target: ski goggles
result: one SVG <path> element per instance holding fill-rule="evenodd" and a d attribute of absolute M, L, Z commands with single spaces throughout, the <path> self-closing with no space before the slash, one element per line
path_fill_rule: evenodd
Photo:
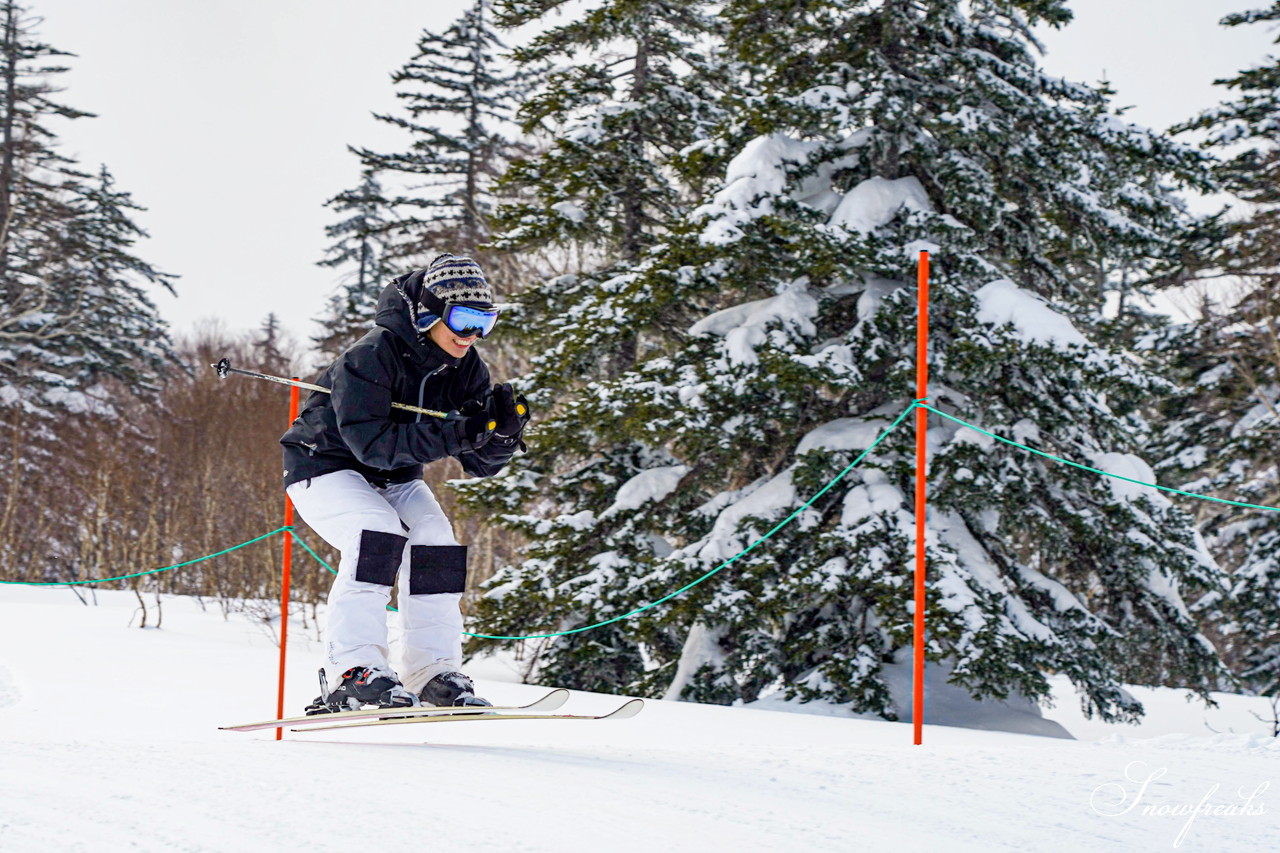
<path fill-rule="evenodd" d="M 427 314 L 421 315 L 418 320 L 418 330 L 425 332 L 439 319 L 453 332 L 463 337 L 477 335 L 483 339 L 492 332 L 499 314 L 499 309 L 491 307 L 482 307 L 460 303 L 445 303 L 441 315 Z"/>

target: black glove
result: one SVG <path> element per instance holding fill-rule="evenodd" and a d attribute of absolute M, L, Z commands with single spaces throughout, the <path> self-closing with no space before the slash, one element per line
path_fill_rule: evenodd
<path fill-rule="evenodd" d="M 470 400 L 463 403 L 457 412 L 451 412 L 448 418 L 458 424 L 455 428 L 460 439 L 472 450 L 484 446 L 492 436 L 497 425 L 493 412 L 493 397 L 487 394 L 483 400 Z"/>
<path fill-rule="evenodd" d="M 493 432 L 498 438 L 508 440 L 519 439 L 530 418 L 528 402 L 523 395 L 516 395 L 510 383 L 496 384 L 492 390 L 493 411 L 496 424 Z"/>

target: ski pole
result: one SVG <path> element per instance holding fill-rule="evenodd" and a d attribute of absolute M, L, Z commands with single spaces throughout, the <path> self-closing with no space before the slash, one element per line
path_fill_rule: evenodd
<path fill-rule="evenodd" d="M 327 394 L 332 393 L 330 389 L 314 384 L 236 368 L 232 367 L 228 358 L 224 357 L 218 362 L 210 366 L 216 370 L 220 379 L 224 379 L 230 374 L 236 374 L 311 390 Z M 449 418 L 448 413 L 441 411 L 428 409 L 396 402 L 392 402 L 390 407 L 438 418 Z"/>

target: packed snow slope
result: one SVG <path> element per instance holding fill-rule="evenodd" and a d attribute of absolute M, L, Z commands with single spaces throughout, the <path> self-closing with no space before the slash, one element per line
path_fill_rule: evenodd
<path fill-rule="evenodd" d="M 70 590 L 0 587 L 0 851 L 346 851 L 360 849 L 492 851 L 1133 851 L 1137 850 L 1272 851 L 1280 848 L 1280 743 L 1251 712 L 1268 710 L 1262 700 L 1228 696 L 1216 712 L 1186 702 L 1178 691 L 1140 691 L 1151 715 L 1144 726 L 1113 729 L 1082 721 L 1067 690 L 1051 716 L 1078 739 L 926 725 L 924 746 L 912 746 L 910 725 L 831 715 L 650 701 L 641 716 L 626 722 L 514 721 L 377 727 L 340 733 L 231 733 L 217 726 L 274 717 L 277 652 L 265 628 L 185 599 L 165 599 L 162 629 L 129 627 L 137 603 L 129 593 L 98 592 L 96 606 L 84 606 Z M 316 643 L 299 626 L 291 629 L 288 707 L 295 714 L 315 693 Z M 491 659 L 472 666 L 485 695 L 499 703 L 528 702 L 546 688 L 519 684 L 506 664 Z M 619 697 L 575 692 L 563 712 L 591 713 L 616 707 Z"/>

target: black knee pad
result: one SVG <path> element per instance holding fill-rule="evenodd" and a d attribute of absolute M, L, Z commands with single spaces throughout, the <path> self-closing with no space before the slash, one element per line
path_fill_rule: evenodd
<path fill-rule="evenodd" d="M 396 534 L 377 531 L 364 530 L 361 534 L 355 577 L 356 581 L 375 584 L 389 587 L 394 585 L 397 572 L 403 556 L 403 550 L 408 541 L 406 537 Z"/>
<path fill-rule="evenodd" d="M 441 546 L 413 545 L 410 549 L 410 595 L 450 593 L 464 593 L 466 584 L 466 546 L 457 545 Z"/>

